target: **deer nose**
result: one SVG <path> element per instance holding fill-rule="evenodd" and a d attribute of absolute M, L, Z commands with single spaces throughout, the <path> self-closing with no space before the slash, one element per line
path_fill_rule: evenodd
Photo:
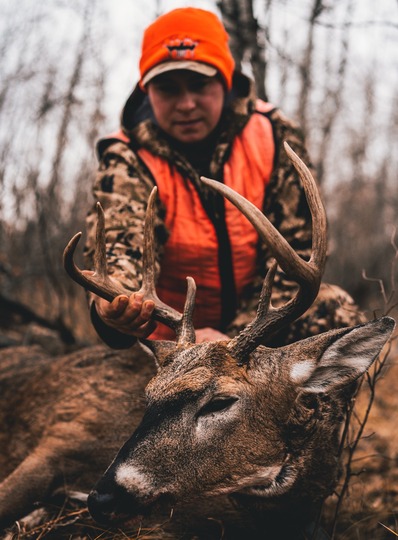
<path fill-rule="evenodd" d="M 99 523 L 105 524 L 110 522 L 115 512 L 116 504 L 116 496 L 112 493 L 101 493 L 94 489 L 90 492 L 87 503 L 89 511 L 94 520 Z"/>
<path fill-rule="evenodd" d="M 109 524 L 113 522 L 125 520 L 126 518 L 134 516 L 137 505 L 137 503 L 133 495 L 131 495 L 125 490 L 117 486 L 114 490 L 106 489 L 108 490 L 93 489 L 89 495 L 87 503 L 90 514 L 96 522 L 103 524 Z"/>

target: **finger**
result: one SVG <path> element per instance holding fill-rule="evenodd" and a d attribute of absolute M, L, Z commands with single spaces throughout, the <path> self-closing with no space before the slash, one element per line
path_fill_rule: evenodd
<path fill-rule="evenodd" d="M 90 270 L 82 270 L 82 274 L 88 276 L 92 276 L 96 273 L 94 271 Z"/>
<path fill-rule="evenodd" d="M 128 296 L 124 295 L 120 295 L 115 298 L 111 303 L 101 297 L 95 296 L 94 301 L 96 306 L 97 312 L 102 319 L 106 321 L 111 321 L 120 317 L 123 312 L 126 308 L 129 302 Z"/>
<path fill-rule="evenodd" d="M 150 319 L 154 311 L 155 307 L 155 302 L 151 300 L 148 300 L 144 301 L 141 313 L 142 316 L 148 320 Z"/>
<path fill-rule="evenodd" d="M 129 298 L 125 295 L 120 295 L 114 299 L 110 305 L 111 314 L 112 318 L 116 319 L 122 316 L 129 304 Z"/>
<path fill-rule="evenodd" d="M 142 325 L 146 323 L 151 317 L 153 313 L 155 306 L 154 302 L 151 300 L 147 300 L 143 302 L 139 300 L 129 304 L 120 320 L 125 326 L 129 324 L 133 327 L 138 329 Z"/>
<path fill-rule="evenodd" d="M 125 295 L 120 295 L 115 298 L 110 304 L 105 300 L 101 301 L 101 306 L 103 310 L 106 317 L 110 319 L 117 319 L 121 317 L 129 304 L 129 298 Z"/>
<path fill-rule="evenodd" d="M 133 333 L 134 336 L 142 339 L 147 337 L 156 329 L 157 325 L 156 321 L 152 319 L 151 319 L 142 325 L 135 331 Z"/>
<path fill-rule="evenodd" d="M 123 312 L 120 316 L 119 319 L 120 324 L 128 324 L 135 321 L 135 320 L 140 314 L 142 309 L 143 301 L 143 295 L 140 293 L 132 293 L 128 299 L 128 303 L 125 308 Z"/>

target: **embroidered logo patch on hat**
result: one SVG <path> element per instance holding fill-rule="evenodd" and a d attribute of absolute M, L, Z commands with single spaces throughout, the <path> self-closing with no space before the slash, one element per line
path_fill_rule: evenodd
<path fill-rule="evenodd" d="M 182 40 L 176 39 L 178 40 L 172 40 L 164 46 L 168 49 L 170 57 L 176 59 L 193 59 L 194 55 L 194 51 L 198 43 L 189 38 L 186 38 Z"/>

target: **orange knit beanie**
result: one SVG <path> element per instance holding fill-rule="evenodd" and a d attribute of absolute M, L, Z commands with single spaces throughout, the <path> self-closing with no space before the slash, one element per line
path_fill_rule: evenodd
<path fill-rule="evenodd" d="M 234 67 L 234 61 L 228 45 L 228 36 L 223 25 L 216 15 L 206 10 L 195 8 L 178 8 L 159 17 L 144 32 L 140 65 L 140 84 L 142 88 L 154 77 L 167 71 L 179 69 L 189 69 L 210 76 L 216 75 L 217 70 L 221 74 L 228 89 L 232 87 L 232 78 Z"/>

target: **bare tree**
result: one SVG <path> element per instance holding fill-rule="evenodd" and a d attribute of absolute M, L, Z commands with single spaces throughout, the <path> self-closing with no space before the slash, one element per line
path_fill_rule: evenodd
<path fill-rule="evenodd" d="M 324 174 L 324 165 L 330 146 L 332 131 L 339 116 L 343 105 L 343 95 L 345 87 L 347 70 L 350 48 L 350 28 L 349 21 L 351 20 L 354 4 L 354 0 L 349 0 L 347 4 L 344 30 L 341 32 L 341 39 L 339 57 L 337 65 L 337 72 L 331 81 L 327 76 L 327 86 L 325 90 L 324 107 L 324 112 L 320 117 L 320 142 L 318 151 L 317 168 L 317 176 L 319 184 L 323 182 Z M 325 73 L 332 73 L 332 68 L 330 59 L 331 49 L 327 46 L 334 38 L 335 30 L 331 27 L 326 33 L 326 48 L 329 52 L 325 66 Z"/>
<path fill-rule="evenodd" d="M 299 65 L 300 81 L 300 87 L 299 96 L 297 104 L 297 117 L 305 134 L 308 131 L 307 120 L 309 97 L 312 85 L 312 71 L 313 57 L 315 45 L 314 38 L 316 22 L 324 9 L 323 0 L 313 0 L 311 11 L 309 18 L 306 43 L 302 59 Z"/>
<path fill-rule="evenodd" d="M 266 99 L 265 81 L 266 69 L 265 46 L 265 32 L 260 27 L 253 11 L 253 0 L 221 0 L 218 5 L 222 14 L 223 21 L 230 38 L 230 46 L 236 65 L 237 69 L 241 70 L 245 61 L 248 60 L 252 69 L 256 88 L 256 92 L 259 98 Z"/>
<path fill-rule="evenodd" d="M 3 155 L 0 188 L 15 209 L 13 226 L 2 223 L 1 237 L 6 263 L 11 266 L 13 277 L 11 289 L 7 280 L 0 281 L 0 292 L 6 293 L 3 284 L 7 286 L 7 298 L 27 307 L 36 315 L 32 320 L 47 320 L 47 327 L 58 329 L 65 336 L 64 329 L 74 325 L 87 334 L 86 324 L 75 324 L 85 315 L 84 296 L 70 285 L 61 267 L 61 253 L 66 240 L 78 223 L 83 221 L 88 207 L 94 169 L 93 146 L 104 119 L 102 108 L 104 96 L 105 70 L 98 60 L 100 56 L 98 49 L 101 39 L 93 41 L 95 14 L 97 3 L 77 3 L 73 16 L 81 20 L 81 31 L 76 43 L 65 47 L 66 36 L 62 49 L 64 56 L 62 64 L 53 52 L 56 46 L 44 48 L 41 44 L 46 35 L 40 33 L 37 39 L 28 32 L 23 35 L 23 44 L 15 65 L 11 63 L 2 91 L 4 97 L 3 124 L 13 115 L 15 120 L 24 111 L 24 122 L 12 122 L 6 143 L 1 147 Z M 29 10 L 31 20 L 44 21 L 53 8 L 43 3 L 39 19 Z M 22 125 L 24 129 L 24 138 L 13 132 Z M 29 81 L 28 92 L 21 93 L 20 88 Z M 11 37 L 18 42 L 20 36 L 16 30 Z M 18 92 L 23 97 L 18 101 Z"/>

